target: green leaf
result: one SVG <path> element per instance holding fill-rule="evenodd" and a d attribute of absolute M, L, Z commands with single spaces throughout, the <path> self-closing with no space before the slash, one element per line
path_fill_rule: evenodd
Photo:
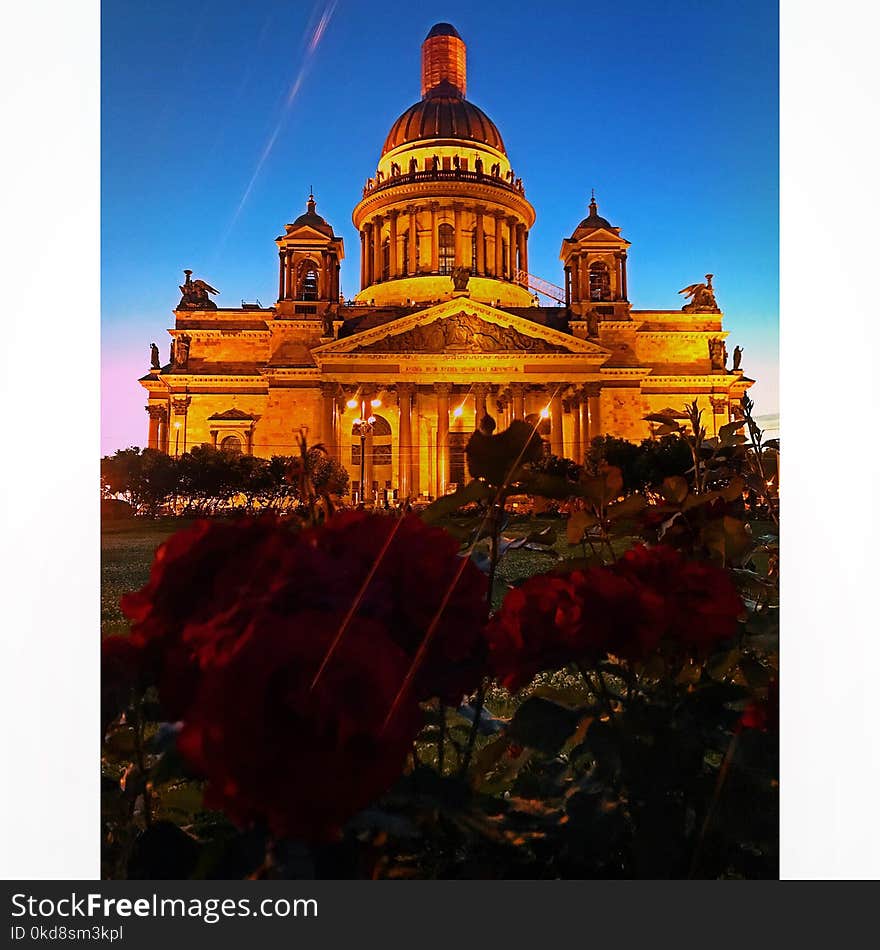
<path fill-rule="evenodd" d="M 432 524 L 450 515 L 469 504 L 491 499 L 494 495 L 492 488 L 484 482 L 473 480 L 467 485 L 450 494 L 438 498 L 424 509 L 421 513 L 422 520 L 428 524 Z"/>
<path fill-rule="evenodd" d="M 569 708 L 542 697 L 532 696 L 518 708 L 509 726 L 507 734 L 512 741 L 534 749 L 547 755 L 555 755 L 574 732 L 583 715 L 583 710 Z"/>

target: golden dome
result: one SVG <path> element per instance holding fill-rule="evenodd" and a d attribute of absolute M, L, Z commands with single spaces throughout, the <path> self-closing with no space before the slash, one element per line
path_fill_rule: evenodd
<path fill-rule="evenodd" d="M 424 99 L 412 105 L 394 122 L 383 146 L 382 155 L 405 143 L 432 138 L 457 139 L 482 143 L 506 154 L 503 140 L 496 126 L 480 108 L 455 94 L 453 86 L 447 91 L 442 84 L 433 89 Z"/>

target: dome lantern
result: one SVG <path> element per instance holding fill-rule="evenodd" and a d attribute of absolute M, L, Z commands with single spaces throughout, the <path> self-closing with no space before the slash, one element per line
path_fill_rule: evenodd
<path fill-rule="evenodd" d="M 466 94 L 466 46 L 454 27 L 447 23 L 438 23 L 429 32 L 422 45 L 421 92 L 423 99 L 432 95 L 457 96 L 464 98 Z"/>

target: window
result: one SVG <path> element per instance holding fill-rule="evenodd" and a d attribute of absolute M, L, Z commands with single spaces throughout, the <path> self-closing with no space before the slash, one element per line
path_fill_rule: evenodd
<path fill-rule="evenodd" d="M 455 234 L 453 226 L 447 223 L 440 225 L 438 229 L 439 239 L 439 274 L 451 274 L 455 263 Z"/>
<path fill-rule="evenodd" d="M 319 299 L 319 276 L 317 265 L 312 261 L 306 261 L 300 265 L 299 274 L 297 299 L 304 300 L 315 300 Z"/>
<path fill-rule="evenodd" d="M 602 262 L 595 262 L 589 266 L 589 296 L 591 300 L 607 300 L 611 299 L 611 292 L 610 275 L 609 270 L 606 264 Z"/>
<path fill-rule="evenodd" d="M 378 466 L 386 465 L 390 466 L 392 463 L 392 452 L 390 444 L 374 445 L 374 464 Z"/>
<path fill-rule="evenodd" d="M 220 445 L 221 451 L 232 454 L 241 454 L 242 450 L 242 443 L 238 436 L 234 435 L 230 435 L 223 438 Z"/>

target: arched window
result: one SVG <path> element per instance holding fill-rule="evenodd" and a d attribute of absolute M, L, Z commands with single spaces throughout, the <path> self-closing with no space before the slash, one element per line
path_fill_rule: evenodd
<path fill-rule="evenodd" d="M 387 280 L 390 275 L 390 240 L 386 237 L 382 244 L 382 279 Z"/>
<path fill-rule="evenodd" d="M 453 226 L 447 223 L 440 225 L 438 229 L 439 239 L 438 245 L 439 255 L 439 274 L 451 274 L 455 263 L 455 232 Z"/>
<path fill-rule="evenodd" d="M 307 260 L 302 263 L 299 268 L 299 278 L 297 286 L 297 299 L 304 300 L 317 300 L 319 295 L 319 276 L 317 264 L 311 260 Z"/>
<path fill-rule="evenodd" d="M 241 454 L 242 450 L 242 443 L 238 436 L 234 435 L 228 435 L 222 439 L 220 445 L 221 451 L 232 454 Z"/>
<path fill-rule="evenodd" d="M 589 296 L 591 300 L 611 300 L 611 290 L 610 273 L 607 265 L 602 262 L 593 262 L 589 268 Z"/>

